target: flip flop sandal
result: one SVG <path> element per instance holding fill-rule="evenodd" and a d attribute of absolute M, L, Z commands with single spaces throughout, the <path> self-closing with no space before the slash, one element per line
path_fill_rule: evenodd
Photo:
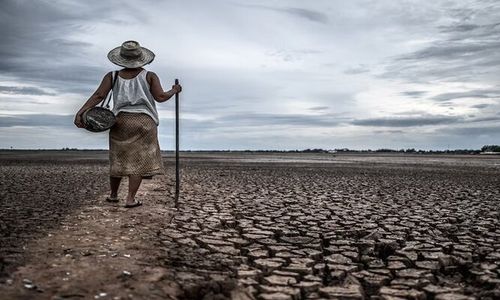
<path fill-rule="evenodd" d="M 130 208 L 137 207 L 142 205 L 142 202 L 140 201 L 136 201 L 132 204 L 128 204 L 123 207 L 128 208 Z"/>
<path fill-rule="evenodd" d="M 119 202 L 119 199 L 117 198 L 107 197 L 106 200 L 108 202 L 115 203 Z"/>

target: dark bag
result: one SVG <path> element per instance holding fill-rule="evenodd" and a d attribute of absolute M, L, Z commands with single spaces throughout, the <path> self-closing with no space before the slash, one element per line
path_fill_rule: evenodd
<path fill-rule="evenodd" d="M 109 104 L 111 100 L 112 92 L 118 77 L 118 70 L 112 73 L 113 81 L 111 89 L 106 97 L 102 102 L 100 106 L 96 106 L 85 111 L 82 116 L 83 121 L 86 129 L 92 132 L 100 132 L 105 131 L 111 128 L 115 123 L 116 119 L 114 114 L 109 108 Z"/>

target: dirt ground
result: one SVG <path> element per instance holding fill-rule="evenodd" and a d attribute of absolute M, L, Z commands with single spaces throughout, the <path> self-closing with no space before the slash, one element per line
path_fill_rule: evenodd
<path fill-rule="evenodd" d="M 144 182 L 138 196 L 145 204 L 139 208 L 127 209 L 104 201 L 107 189 L 107 160 L 104 152 L 0 152 L 0 299 L 399 299 L 500 299 L 500 158 L 479 156 L 283 154 L 187 153 L 183 155 L 181 196 L 178 209 L 174 208 L 172 158 L 166 158 L 168 174 Z M 120 195 L 122 199 L 127 188 L 124 184 Z"/>

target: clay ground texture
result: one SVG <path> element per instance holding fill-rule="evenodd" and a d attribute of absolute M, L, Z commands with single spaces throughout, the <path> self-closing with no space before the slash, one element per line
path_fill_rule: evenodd
<path fill-rule="evenodd" d="M 164 157 L 168 174 L 144 182 L 138 196 L 145 204 L 141 207 L 129 209 L 105 202 L 108 166 L 105 152 L 28 152 L 6 151 L 0 154 L 0 299 L 411 299 L 500 299 L 500 156 L 293 154 L 211 153 L 183 153 L 182 158 L 182 184 L 179 208 L 175 210 L 173 200 L 174 180 L 172 155 Z M 119 196 L 123 199 L 127 188 L 123 185 Z"/>

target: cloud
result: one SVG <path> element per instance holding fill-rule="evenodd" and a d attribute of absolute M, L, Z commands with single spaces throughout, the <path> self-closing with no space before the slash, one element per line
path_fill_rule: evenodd
<path fill-rule="evenodd" d="M 358 119 L 351 122 L 351 124 L 361 126 L 388 127 L 405 127 L 422 126 L 433 125 L 450 124 L 459 122 L 462 118 L 454 116 L 448 116 L 433 115 L 429 116 L 414 116 L 400 117 L 380 118 L 376 118 Z"/>
<path fill-rule="evenodd" d="M 294 7 L 274 7 L 262 5 L 248 4 L 239 4 L 242 6 L 258 9 L 268 10 L 286 14 L 305 19 L 309 21 L 321 23 L 326 24 L 329 19 L 327 15 L 321 12 L 310 9 Z"/>
<path fill-rule="evenodd" d="M 356 119 L 350 122 L 351 124 L 361 126 L 386 127 L 416 127 L 434 125 L 468 124 L 484 122 L 496 122 L 500 121 L 500 117 L 494 116 L 490 116 L 460 115 L 440 115 L 418 114 L 401 116 L 391 117 L 370 118 L 362 119 Z"/>
<path fill-rule="evenodd" d="M 226 129 L 232 131 L 238 128 L 247 128 L 268 129 L 272 127 L 282 127 L 286 128 L 295 127 L 325 127 L 329 128 L 337 126 L 346 122 L 348 118 L 333 114 L 319 114 L 315 115 L 301 114 L 285 114 L 263 113 L 255 113 L 249 112 L 247 113 L 229 114 L 212 118 L 207 120 L 187 119 L 183 119 L 183 127 L 188 130 L 197 132 L 206 131 L 212 131 L 218 129 Z"/>
<path fill-rule="evenodd" d="M 320 111 L 329 109 L 329 106 L 313 106 L 315 107 L 310 107 L 309 110 L 316 111 Z"/>
<path fill-rule="evenodd" d="M 31 87 L 11 86 L 0 86 L 0 94 L 10 94 L 31 95 L 54 95 L 54 93 L 47 92 L 42 89 L 35 87 Z"/>
<path fill-rule="evenodd" d="M 496 122 L 500 121 L 500 117 L 492 116 L 489 116 L 485 117 L 481 117 L 468 119 L 467 122 L 471 123 L 484 122 L 489 122 L 494 121 Z"/>
<path fill-rule="evenodd" d="M 370 72 L 370 69 L 367 67 L 363 65 L 362 65 L 355 67 L 351 67 L 345 70 L 344 69 L 344 74 L 350 75 L 354 75 L 359 74 Z"/>
<path fill-rule="evenodd" d="M 289 14 L 301 17 L 314 22 L 325 23 L 329 22 L 328 21 L 328 17 L 326 14 L 316 11 L 308 9 L 291 7 L 287 8 L 279 9 L 274 9 L 278 11 L 282 11 Z"/>
<path fill-rule="evenodd" d="M 402 95 L 414 98 L 420 98 L 426 94 L 428 93 L 425 91 L 405 91 L 401 93 Z"/>
<path fill-rule="evenodd" d="M 90 6 L 80 5 L 76 2 L 68 2 L 64 4 L 42 1 L 32 2 L 7 0 L 2 2 L 2 11 L 0 19 L 0 34 L 2 38 L 0 45 L 0 69 L 2 76 L 8 79 L 16 79 L 25 84 L 47 87 L 64 92 L 77 92 L 88 91 L 89 86 L 96 84 L 91 78 L 97 73 L 101 73 L 105 70 L 81 58 L 91 49 L 92 44 L 72 37 L 75 32 L 82 31 L 85 22 L 101 18 L 107 18 L 108 9 L 101 10 L 102 5 Z"/>
<path fill-rule="evenodd" d="M 465 32 L 474 30 L 479 28 L 482 27 L 476 24 L 456 24 L 454 25 L 442 26 L 438 27 L 441 28 L 442 32 Z"/>
<path fill-rule="evenodd" d="M 442 131 L 448 134 L 450 134 L 462 136 L 466 136 L 489 135 L 494 135 L 499 136 L 500 130 L 500 126 L 498 125 L 486 125 L 484 126 L 474 127 L 458 126 L 460 127 L 446 128 L 442 129 Z"/>
<path fill-rule="evenodd" d="M 479 1 L 472 1 L 468 4 L 456 2 L 452 3 L 436 2 L 436 6 L 441 10 L 435 21 L 438 25 L 428 28 L 431 32 L 423 39 L 429 42 L 419 43 L 417 49 L 395 57 L 388 64 L 382 77 L 404 79 L 410 82 L 418 82 L 423 83 L 448 81 L 455 82 L 465 81 L 472 82 L 494 82 L 500 78 L 497 74 L 498 66 L 500 66 L 500 53 L 498 49 L 500 45 L 500 27 L 496 17 L 500 12 L 500 6 L 492 5 Z"/>
<path fill-rule="evenodd" d="M 488 33 L 500 26 L 500 23 L 497 22 L 488 24 L 480 24 L 482 25 L 471 23 L 462 23 L 458 22 L 451 25 L 444 26 L 440 26 L 441 32 L 448 33 L 453 33 L 461 35 L 462 34 L 474 34 L 475 36 L 488 35 Z M 475 32 L 469 32 L 473 30 Z"/>
<path fill-rule="evenodd" d="M 479 104 L 475 105 L 471 106 L 471 107 L 479 109 L 481 109 L 491 106 L 490 104 Z"/>
<path fill-rule="evenodd" d="M 324 126 L 328 127 L 335 126 L 346 121 L 348 118 L 333 114 L 321 114 L 315 115 L 297 114 L 250 113 L 231 114 L 204 120 L 200 120 L 192 117 L 182 117 L 183 128 L 198 131 L 203 131 L 207 129 L 222 128 L 253 127 L 286 126 Z M 55 127 L 66 126 L 74 127 L 73 123 L 74 115 L 35 114 L 17 114 L 13 115 L 0 115 L 0 127 L 28 126 L 29 127 L 48 126 Z M 168 126 L 169 119 L 161 118 L 162 125 Z"/>
<path fill-rule="evenodd" d="M 403 130 L 374 130 L 373 132 L 377 134 L 390 134 L 388 135 L 397 134 L 401 134 L 406 132 Z"/>
<path fill-rule="evenodd" d="M 40 114 L 25 114 L 21 115 L 0 115 L 0 127 L 13 127 L 17 126 L 34 127 L 40 127 L 44 126 L 53 127 L 74 127 L 73 121 L 74 117 L 73 115 L 62 115 Z"/>
<path fill-rule="evenodd" d="M 431 98 L 432 100 L 441 101 L 445 101 L 464 98 L 500 98 L 500 88 L 499 90 L 493 89 L 477 89 L 475 90 L 471 90 L 464 92 L 455 92 L 445 93 L 439 94 Z"/>
<path fill-rule="evenodd" d="M 468 59 L 478 59 L 483 55 L 496 50 L 500 44 L 500 42 L 483 41 L 476 44 L 471 43 L 467 41 L 454 41 L 449 40 L 441 42 L 437 42 L 431 46 L 399 58 L 400 61 L 409 60 L 426 60 L 437 59 L 452 60 L 461 59 L 463 60 Z"/>
<path fill-rule="evenodd" d="M 307 126 L 311 127 L 318 126 L 333 126 L 338 125 L 341 121 L 345 120 L 345 117 L 341 117 L 333 114 L 309 115 L 303 114 L 282 114 L 260 113 L 251 113 L 247 114 L 237 114 L 227 115 L 216 120 L 216 122 L 221 122 L 234 125 L 232 126 L 259 126 L 263 127 L 275 125 L 286 126 Z"/>

